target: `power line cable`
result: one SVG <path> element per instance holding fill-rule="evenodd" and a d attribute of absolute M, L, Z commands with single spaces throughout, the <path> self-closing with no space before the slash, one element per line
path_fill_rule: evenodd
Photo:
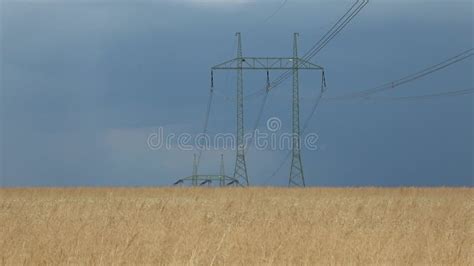
<path fill-rule="evenodd" d="M 205 116 L 203 128 L 202 133 L 202 135 L 206 135 L 208 132 L 209 126 L 209 122 L 212 105 L 214 94 L 214 75 L 212 70 L 211 72 L 210 90 L 209 92 L 208 101 Z M 203 153 L 203 147 L 200 147 L 198 155 L 196 165 L 197 165 L 197 169 L 199 169 L 200 164 Z M 224 93 L 219 90 L 217 91 L 228 100 L 232 98 L 226 96 Z M 237 45 L 237 41 L 233 41 L 233 51 L 234 51 Z M 225 83 L 229 82 L 228 81 L 228 75 L 226 75 Z"/>
<path fill-rule="evenodd" d="M 369 2 L 368 0 L 362 0 L 361 4 L 359 0 L 358 0 L 357 0 L 333 26 L 329 30 L 303 57 L 304 60 L 309 60 L 313 57 L 333 39 L 334 39 L 336 35 L 346 27 L 353 19 Z M 261 94 L 263 92 L 268 94 L 271 89 L 275 88 L 280 85 L 290 77 L 292 73 L 291 71 L 287 71 L 282 74 L 268 86 L 263 90 L 258 91 L 248 96 L 249 97 L 254 97 Z M 312 109 L 310 115 L 307 119 L 303 128 L 303 133 L 308 126 L 309 122 L 313 117 L 320 102 L 324 91 L 323 88 Z M 268 180 L 272 178 L 279 172 L 286 162 L 291 154 L 290 151 L 286 156 L 284 160 L 277 169 L 270 177 L 266 179 L 264 183 Z M 322 82 L 326 85 L 324 71 L 323 74 L 323 78 Z M 260 122 L 260 115 L 256 122 L 257 126 Z M 262 109 L 263 111 L 264 104 L 262 104 Z M 265 102 L 267 96 L 265 94 Z"/>
<path fill-rule="evenodd" d="M 348 25 L 348 23 L 370 2 L 367 0 L 362 0 L 362 2 L 357 0 L 336 22 L 326 33 L 303 57 L 303 59 L 308 60 L 315 56 L 319 51 L 343 29 Z M 292 75 L 292 71 L 285 71 L 275 80 L 270 83 L 270 86 L 266 85 L 264 89 L 248 95 L 245 98 L 257 97 L 263 94 L 268 94 L 270 90 L 280 85 L 285 81 Z M 255 124 L 260 124 L 259 116 Z M 263 106 L 266 101 L 266 95 L 265 99 L 262 103 Z M 325 45 L 321 47 L 322 43 Z"/>
<path fill-rule="evenodd" d="M 431 94 L 418 95 L 414 96 L 392 97 L 374 97 L 364 98 L 364 100 L 367 100 L 377 102 L 397 101 L 414 100 L 426 100 L 436 98 L 447 97 L 463 95 L 472 94 L 474 93 L 474 88 L 469 88 L 471 89 L 467 89 L 452 91 L 443 92 Z"/>
<path fill-rule="evenodd" d="M 317 98 L 316 99 L 309 116 L 308 116 L 303 125 L 302 131 L 303 135 L 306 131 L 308 127 L 311 120 L 315 114 L 318 107 L 320 103 L 327 86 L 326 85 L 325 75 L 323 71 L 322 75 L 321 84 L 321 91 Z M 266 185 L 267 184 L 269 180 L 273 179 L 278 173 L 286 164 L 292 153 L 291 149 L 285 156 L 275 171 L 268 177 L 264 180 L 264 185 Z"/>
<path fill-rule="evenodd" d="M 392 81 L 384 83 L 378 86 L 369 89 L 363 90 L 357 92 L 335 97 L 325 98 L 324 100 L 336 101 L 339 100 L 346 100 L 366 97 L 370 95 L 394 88 L 413 81 L 417 80 L 435 72 L 439 71 L 450 66 L 462 61 L 472 56 L 473 49 L 471 48 L 461 53 L 447 59 L 439 63 L 432 65 L 414 73 Z"/>
<path fill-rule="evenodd" d="M 343 23 L 320 45 L 312 50 L 309 54 L 304 57 L 308 60 L 314 57 L 320 51 L 333 39 L 337 36 L 339 32 L 343 30 L 346 26 L 354 17 L 358 15 L 363 8 L 368 4 L 368 1 L 365 1 L 353 11 Z"/>
<path fill-rule="evenodd" d="M 369 100 L 377 102 L 378 101 L 395 101 L 418 100 L 424 100 L 436 98 L 457 96 L 462 95 L 474 94 L 474 88 L 467 89 L 437 93 L 413 96 L 395 97 L 384 97 L 364 98 L 365 100 Z M 269 180 L 275 177 L 278 173 L 286 164 L 291 155 L 291 150 L 285 156 L 277 168 L 269 177 L 264 180 L 264 184 L 267 184 Z M 309 117 L 306 120 L 303 127 L 302 133 L 304 133 L 309 125 L 309 123 L 321 101 L 323 99 L 323 95 L 324 91 L 323 90 L 317 99 Z"/>
<path fill-rule="evenodd" d="M 358 15 L 360 12 L 369 2 L 368 0 L 362 0 L 362 2 L 357 0 L 346 12 L 330 29 L 307 53 L 303 57 L 304 60 L 310 60 L 318 53 L 333 39 L 352 21 L 354 17 Z M 276 80 L 272 81 L 270 89 L 274 89 L 283 83 L 287 79 L 291 76 L 292 71 L 284 71 Z"/>
<path fill-rule="evenodd" d="M 266 18 L 264 19 L 263 23 L 266 23 L 267 22 L 279 13 L 283 7 L 287 4 L 288 0 L 284 0 L 273 13 Z"/>
<path fill-rule="evenodd" d="M 350 21 L 368 4 L 369 0 L 362 0 L 362 2 L 357 0 L 351 7 L 330 29 L 303 57 L 306 61 L 313 57 L 333 39 L 341 30 L 345 28 Z M 269 91 L 274 88 L 280 85 L 287 79 L 291 76 L 291 71 L 287 71 L 282 74 L 275 80 L 265 87 L 265 90 L 261 90 L 246 97 L 247 98 L 259 96 L 263 94 L 265 95 L 261 104 L 260 110 L 255 125 L 260 124 L 261 116 L 263 112 Z M 208 106 L 208 112 L 206 112 L 205 126 L 203 131 L 207 133 L 208 122 L 210 109 L 211 107 L 213 90 L 211 88 L 210 98 Z M 322 96 L 321 93 L 313 107 L 311 114 L 307 121 L 313 116 L 318 106 Z M 198 166 L 202 155 L 202 150 L 200 150 L 198 158 Z M 285 5 L 282 5 L 280 9 Z M 286 4 L 286 1 L 283 3 Z"/>
<path fill-rule="evenodd" d="M 263 115 L 264 109 L 265 108 L 268 97 L 268 93 L 269 91 L 267 90 L 264 95 L 264 96 L 260 105 L 259 111 L 257 115 L 257 118 L 254 124 L 253 130 L 251 132 L 252 134 L 250 140 L 250 146 L 249 145 L 245 152 L 247 153 L 251 145 L 255 136 L 256 131 Z M 267 71 L 267 74 L 266 85 L 268 89 L 270 85 L 270 78 L 269 71 Z"/>
<path fill-rule="evenodd" d="M 208 133 L 208 129 L 210 114 L 212 106 L 213 97 L 214 93 L 213 85 L 211 85 L 211 88 L 209 92 L 207 107 L 205 116 L 203 128 L 203 133 L 201 134 L 205 135 Z M 200 161 L 202 156 L 203 150 L 202 146 L 199 150 L 199 151 L 197 159 L 197 167 L 199 170 Z"/>

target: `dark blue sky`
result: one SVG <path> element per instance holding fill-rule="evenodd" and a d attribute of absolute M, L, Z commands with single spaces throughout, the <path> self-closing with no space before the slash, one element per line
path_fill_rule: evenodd
<path fill-rule="evenodd" d="M 167 132 L 196 134 L 201 131 L 207 100 L 210 67 L 235 56 L 235 31 L 242 31 L 244 56 L 291 56 L 292 32 L 300 32 L 300 53 L 307 51 L 351 5 L 352 1 L 317 1 L 289 0 L 279 13 L 267 20 L 282 1 L 223 0 L 113 1 L 0 0 L 1 55 L 0 126 L 1 148 L 0 181 L 2 186 L 136 185 L 168 185 L 178 177 L 191 174 L 192 151 L 168 150 L 153 151 L 146 147 L 147 136 L 160 126 Z M 375 102 L 360 101 L 322 103 L 308 130 L 319 134 L 318 151 L 303 150 L 303 159 L 307 184 L 329 186 L 473 186 L 473 95 L 417 101 Z M 441 61 L 473 46 L 473 1 L 383 1 L 372 1 L 348 27 L 312 60 L 326 69 L 329 96 L 336 96 L 372 87 L 400 77 Z M 425 78 L 397 88 L 380 96 L 409 96 L 472 88 L 472 58 Z M 217 73 L 215 103 L 210 122 L 210 132 L 234 132 L 235 103 L 223 96 L 234 98 L 235 74 Z M 287 183 L 289 168 L 288 163 L 272 180 L 267 178 L 280 163 L 287 151 L 250 151 L 247 160 L 252 184 L 283 185 Z M 270 94 L 260 128 L 270 116 L 282 119 L 283 131 L 290 131 L 291 83 L 287 82 Z M 319 76 L 301 73 L 302 121 L 306 118 L 319 88 Z M 233 171 L 234 151 L 214 151 L 203 154 L 201 173 L 218 172 L 220 152 L 225 152 L 227 174 Z M 249 93 L 263 87 L 265 73 L 246 73 L 245 90 Z M 260 99 L 246 101 L 246 127 L 253 126 Z"/>

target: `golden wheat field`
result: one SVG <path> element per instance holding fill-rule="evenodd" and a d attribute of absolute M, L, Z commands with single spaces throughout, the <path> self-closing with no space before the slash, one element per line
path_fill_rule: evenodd
<path fill-rule="evenodd" d="M 473 235 L 473 188 L 447 189 L 417 189 L 411 188 L 389 189 L 295 189 L 273 188 L 227 189 L 157 188 L 153 189 L 105 189 L 0 189 L 0 263 L 9 265 L 28 264 L 90 264 L 107 265 L 111 264 L 236 265 L 260 265 L 289 264 L 296 265 L 359 264 L 432 264 L 473 265 L 474 246 Z"/>

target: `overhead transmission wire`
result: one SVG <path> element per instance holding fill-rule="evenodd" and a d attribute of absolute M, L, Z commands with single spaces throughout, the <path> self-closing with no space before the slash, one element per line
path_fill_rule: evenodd
<path fill-rule="evenodd" d="M 258 111 L 257 115 L 257 119 L 256 119 L 254 124 L 253 131 L 251 131 L 252 134 L 249 142 L 251 146 L 247 146 L 246 151 L 245 149 L 245 154 L 247 154 L 249 149 L 252 145 L 251 145 L 255 136 L 258 126 L 260 123 L 268 97 L 268 91 L 267 91 L 264 96 L 260 105 L 259 111 Z M 269 72 L 267 69 L 266 84 L 267 88 L 271 87 L 270 86 L 270 77 Z"/>
<path fill-rule="evenodd" d="M 339 32 L 343 30 L 360 12 L 369 2 L 368 0 L 357 0 L 345 13 L 343 16 L 338 19 L 338 20 L 320 40 L 316 43 L 313 46 L 308 52 L 306 52 L 302 59 L 307 61 L 311 59 L 318 53 L 333 39 L 337 36 Z M 292 75 L 292 71 L 287 70 L 274 80 L 271 83 L 270 89 L 267 91 L 270 91 L 282 84 L 285 81 Z M 264 93 L 267 89 L 265 88 L 247 96 L 247 97 L 258 96 Z"/>
<path fill-rule="evenodd" d="M 366 98 L 364 99 L 376 102 L 382 101 L 381 102 L 395 101 L 416 100 L 424 100 L 443 97 L 447 97 L 472 94 L 474 93 L 474 88 L 470 88 L 468 89 L 459 90 L 443 92 L 431 94 L 417 95 L 413 96 L 391 97 L 376 97 Z"/>
<path fill-rule="evenodd" d="M 222 91 L 221 87 L 218 87 L 214 86 L 214 93 L 215 91 L 217 95 L 218 94 L 226 101 L 231 102 L 235 102 L 235 98 L 227 95 L 227 94 Z M 228 85 L 229 83 L 229 72 L 226 72 L 225 77 L 224 85 L 225 83 L 227 88 Z"/>
<path fill-rule="evenodd" d="M 344 24 L 339 25 L 343 19 L 348 18 L 348 14 L 352 11 L 359 1 L 358 1 L 353 4 L 349 10 L 347 10 L 345 14 L 341 17 L 339 19 L 319 41 L 303 56 L 303 59 L 306 60 L 311 59 L 310 54 L 313 54 L 313 51 L 321 46 L 326 40 L 329 40 L 335 37 L 331 34 L 337 31 L 333 30 L 337 27 L 338 28 Z M 271 89 L 275 88 L 281 84 L 293 74 L 290 70 L 286 71 L 282 74 L 275 80 L 271 83 Z M 333 36 L 332 38 L 329 36 Z"/>
<path fill-rule="evenodd" d="M 438 71 L 472 56 L 472 48 L 466 51 L 440 63 L 395 81 L 390 82 L 376 88 L 377 91 L 395 87 L 416 80 L 432 73 Z M 334 38 L 335 34 L 339 33 L 362 9 L 368 2 L 365 1 L 355 8 L 353 12 L 349 12 L 356 6 L 357 2 L 353 5 L 345 15 L 331 28 L 330 32 L 343 18 L 344 21 L 333 33 L 324 35 L 322 39 L 326 36 L 332 36 L 327 38 L 327 41 L 319 41 L 314 47 L 318 48 L 311 49 L 304 57 L 305 60 L 312 59 L 328 42 Z M 468 90 L 464 90 L 452 92 L 448 92 L 410 97 L 401 97 L 392 100 L 422 99 L 468 94 L 474 92 L 469 89 Z M 289 152 L 273 174 L 266 179 L 265 183 L 279 172 L 291 155 L 291 152 Z M 318 107 L 322 97 L 322 92 L 317 100 L 310 115 L 306 121 L 303 131 L 304 132 L 307 127 L 307 123 L 314 114 L 317 107 Z M 272 89 L 280 84 L 292 74 L 286 73 L 282 74 L 272 85 Z M 322 43 L 319 46 L 318 43 Z"/>
<path fill-rule="evenodd" d="M 283 0 L 283 1 L 273 13 L 266 18 L 264 19 L 263 23 L 266 23 L 267 22 L 279 13 L 283 7 L 287 4 L 288 0 Z"/>
<path fill-rule="evenodd" d="M 220 89 L 218 88 L 216 89 L 214 85 L 214 90 L 218 93 L 227 101 L 231 102 L 235 102 L 235 98 L 230 96 L 229 96 Z M 225 80 L 224 82 L 225 86 L 228 86 L 229 82 L 229 73 L 227 70 L 225 73 Z M 234 52 L 236 48 L 237 44 L 237 40 L 236 39 L 233 43 L 232 52 Z M 215 84 L 210 84 L 213 85 Z"/>
<path fill-rule="evenodd" d="M 334 39 L 337 34 L 346 27 L 349 23 L 369 2 L 369 0 L 357 0 L 337 21 L 315 45 L 303 56 L 303 60 L 310 60 L 333 39 Z M 258 96 L 260 96 L 263 94 L 268 94 L 272 89 L 277 87 L 280 85 L 292 75 L 292 71 L 288 70 L 283 73 L 280 76 L 270 83 L 270 86 L 266 85 L 265 88 L 253 93 L 246 96 L 245 99 Z M 266 103 L 266 100 L 263 100 L 262 103 Z M 260 124 L 258 120 L 256 124 Z"/>
<path fill-rule="evenodd" d="M 214 75 L 212 70 L 211 72 L 210 89 L 209 93 L 207 106 L 205 115 L 203 128 L 202 133 L 203 135 L 207 135 L 209 131 L 209 122 L 212 105 L 213 100 L 215 91 L 219 92 L 224 98 L 224 99 L 228 101 L 233 100 L 220 90 L 214 88 Z M 202 146 L 199 150 L 197 158 L 197 168 L 199 169 L 200 164 L 204 148 Z M 237 44 L 235 43 L 238 41 L 234 41 L 236 42 L 233 42 L 233 51 L 234 51 Z M 225 83 L 227 84 L 228 82 L 228 75 L 226 75 Z"/>
<path fill-rule="evenodd" d="M 426 100 L 435 98 L 448 97 L 463 95 L 474 94 L 474 88 L 468 88 L 470 89 L 457 90 L 430 94 L 418 95 L 414 96 L 394 97 L 379 97 L 365 98 L 363 99 L 374 101 L 376 102 L 381 101 L 385 102 L 394 101 L 419 100 Z M 289 151 L 285 156 L 282 161 L 278 166 L 276 170 L 266 179 L 265 178 L 264 184 L 267 184 L 267 182 L 278 174 L 278 173 L 286 164 L 291 155 L 292 151 Z M 311 112 L 310 118 L 315 112 L 320 103 L 323 98 L 323 91 L 316 100 L 316 102 Z M 310 119 L 307 119 L 304 124 L 303 128 L 302 133 L 304 133 L 309 125 Z"/>
<path fill-rule="evenodd" d="M 254 127 L 253 131 L 254 133 L 257 129 L 264 111 L 264 108 L 266 104 L 268 96 L 268 92 L 270 85 L 269 76 L 269 72 L 267 71 L 266 91 L 258 91 L 259 96 L 266 92 L 262 100 Z M 204 121 L 203 134 L 207 134 L 211 107 L 212 107 L 213 94 L 214 90 L 214 82 L 213 73 L 211 70 L 211 87 L 208 102 L 206 113 Z M 266 18 L 264 22 L 267 22 L 279 12 L 286 4 L 289 0 L 285 0 L 270 16 Z M 203 151 L 204 150 L 200 148 L 197 160 L 197 168 L 199 168 L 200 163 Z M 224 99 L 228 101 L 233 100 L 218 89 L 217 91 L 224 97 Z M 234 41 L 234 46 L 233 50 L 235 50 L 236 43 Z M 226 84 L 228 80 L 228 75 L 226 75 Z M 253 133 L 251 139 L 253 139 L 254 135 Z M 249 151 L 246 149 L 246 153 Z M 246 99 L 250 97 L 246 97 Z M 256 96 L 258 95 L 253 95 Z"/>
<path fill-rule="evenodd" d="M 368 96 L 384 90 L 392 88 L 411 82 L 452 65 L 473 56 L 473 49 L 469 49 L 465 51 L 439 63 L 428 67 L 422 70 L 393 81 L 385 83 L 377 87 L 361 91 L 365 93 L 350 94 L 350 96 L 344 96 L 328 98 L 322 97 L 324 93 L 321 93 L 317 100 L 309 117 L 310 118 L 314 115 L 314 111 L 318 106 L 321 100 L 341 100 L 359 98 L 363 98 L 368 100 L 381 101 L 392 101 L 415 100 L 421 100 L 444 97 L 473 94 L 474 92 L 474 88 L 430 94 L 414 96 L 396 97 L 378 97 L 368 98 Z M 265 181 L 265 183 L 276 175 L 284 166 L 291 155 L 291 150 L 284 158 L 275 171 Z M 309 119 L 307 119 L 302 131 L 304 133 L 308 125 Z"/>
<path fill-rule="evenodd" d="M 321 86 L 321 90 L 311 110 L 310 114 L 305 121 L 301 132 L 304 134 L 306 130 L 309 126 L 311 119 L 314 115 L 320 103 L 327 86 L 326 83 L 325 76 L 326 75 L 322 74 Z M 265 186 L 268 182 L 270 180 L 277 175 L 279 171 L 283 168 L 290 157 L 292 153 L 292 150 L 291 150 L 287 152 L 287 153 L 280 164 L 278 166 L 276 170 L 268 177 L 264 180 L 264 184 Z"/>
<path fill-rule="evenodd" d="M 368 93 L 361 95 L 366 97 L 387 88 L 391 88 L 395 86 L 399 86 L 406 83 L 414 81 L 429 74 L 433 73 L 446 67 L 461 61 L 473 55 L 472 52 L 472 48 L 461 53 L 442 62 L 429 67 L 415 73 L 394 81 L 385 83 L 382 85 L 375 88 L 363 91 Z M 416 96 L 396 97 L 389 97 L 365 98 L 369 100 L 382 101 L 392 101 L 415 100 L 420 100 L 459 95 L 465 95 L 474 93 L 474 88 L 430 94 Z M 286 155 L 275 171 L 264 181 L 266 183 L 275 176 L 284 166 L 291 155 L 291 151 L 286 154 Z M 315 107 L 312 111 L 311 117 L 322 99 L 323 92 L 321 93 L 316 102 Z M 309 120 L 306 121 L 302 131 L 304 133 L 308 125 Z M 335 99 L 333 98 L 323 98 L 326 99 Z M 357 97 L 362 96 L 358 94 Z M 342 98 L 341 96 L 336 99 Z M 385 86 L 390 85 L 390 87 Z M 347 97 L 344 97 L 345 100 Z"/>
<path fill-rule="evenodd" d="M 422 78 L 428 75 L 446 68 L 452 65 L 462 61 L 474 55 L 472 48 L 462 52 L 439 63 L 432 65 L 414 73 L 392 81 L 384 83 L 378 86 L 369 89 L 363 90 L 357 92 L 335 97 L 325 98 L 324 100 L 336 101 L 339 100 L 346 100 L 360 98 L 364 98 L 377 93 L 397 87 L 402 85 Z"/>
<path fill-rule="evenodd" d="M 360 12 L 369 2 L 368 0 L 364 0 L 361 2 L 357 0 L 345 13 L 329 30 L 303 57 L 304 60 L 310 60 L 326 46 L 331 40 L 335 38 L 337 34 L 345 28 Z M 324 71 L 323 70 L 322 77 L 322 85 L 321 92 L 315 102 L 309 115 L 305 121 L 302 132 L 303 133 L 305 132 L 320 103 L 326 88 L 326 83 Z M 270 89 L 265 93 L 268 93 L 271 89 L 275 88 L 281 84 L 292 75 L 292 71 L 287 71 L 282 74 L 274 81 L 271 84 Z M 289 159 L 292 152 L 293 151 L 289 151 L 284 158 L 275 171 L 269 177 L 264 180 L 264 185 L 271 179 L 275 177 Z"/>
<path fill-rule="evenodd" d="M 303 59 L 308 60 L 312 58 L 334 38 L 341 30 L 345 28 L 348 23 L 368 4 L 369 0 L 362 0 L 361 3 L 357 0 L 351 7 L 311 49 L 304 55 Z M 282 74 L 274 81 L 270 83 L 270 86 L 266 85 L 265 89 L 249 95 L 245 98 L 248 98 L 261 95 L 265 93 L 265 97 L 263 98 L 255 126 L 254 132 L 260 123 L 261 118 L 265 105 L 269 91 L 278 86 L 291 76 L 292 71 L 287 71 Z M 204 122 L 203 133 L 207 135 L 210 112 L 212 106 L 213 92 L 213 75 L 211 71 L 211 86 L 205 118 Z M 312 114 L 314 114 L 322 96 L 321 94 L 313 108 Z M 197 161 L 198 168 L 201 159 L 203 150 L 200 149 Z M 306 120 L 308 121 L 311 119 L 312 115 Z M 280 9 L 285 5 L 282 5 Z"/>
<path fill-rule="evenodd" d="M 213 84 L 213 74 L 211 74 L 211 87 L 209 91 L 208 101 L 206 111 L 204 122 L 204 124 L 202 134 L 205 135 L 208 133 L 208 129 L 210 114 L 212 106 L 213 97 L 214 93 Z M 199 169 L 200 162 L 204 148 L 202 146 L 199 150 L 199 151 L 196 164 L 198 169 Z"/>
<path fill-rule="evenodd" d="M 303 60 L 309 60 L 312 58 L 333 39 L 341 30 L 345 28 L 352 19 L 368 4 L 369 0 L 357 0 L 337 21 L 315 45 L 303 56 Z M 264 93 L 265 97 L 262 101 L 263 106 L 266 102 L 267 94 L 273 89 L 280 85 L 292 75 L 292 71 L 288 70 L 281 74 L 280 76 L 270 83 L 270 86 L 266 85 L 264 89 L 248 95 L 244 98 L 257 97 L 263 95 Z M 255 124 L 256 125 L 260 124 L 260 120 L 258 118 Z M 254 131 L 257 129 L 255 127 Z"/>
<path fill-rule="evenodd" d="M 466 51 L 456 56 L 418 72 L 394 81 L 388 82 L 380 86 L 354 94 L 338 97 L 324 98 L 326 100 L 332 100 L 346 98 L 356 98 L 373 94 L 385 90 L 396 87 L 423 77 L 432 73 L 438 71 L 463 60 L 473 55 L 472 52 L 473 48 Z M 333 39 L 339 32 L 343 30 L 352 19 L 368 4 L 368 0 L 361 1 L 357 0 L 351 7 L 333 26 L 303 57 L 304 60 L 310 60 Z M 246 98 L 258 96 L 265 94 L 255 125 L 259 124 L 269 91 L 279 86 L 291 76 L 291 71 L 286 71 L 275 80 L 271 82 L 270 86 L 266 86 L 265 90 L 260 90 L 254 93 L 247 95 Z M 387 100 L 429 99 L 427 98 L 461 95 L 473 93 L 474 89 L 466 89 L 457 91 L 415 96 L 387 98 Z M 316 100 L 309 117 L 306 120 L 302 132 L 304 133 L 308 126 L 311 119 L 320 103 L 323 97 L 323 90 Z M 290 151 L 278 168 L 267 180 L 274 177 L 278 173 L 289 158 Z"/>
<path fill-rule="evenodd" d="M 337 21 L 326 33 L 303 57 L 304 60 L 310 60 L 333 39 L 334 39 L 337 34 L 348 25 L 351 20 L 368 4 L 369 0 L 363 0 L 362 1 L 357 0 Z M 253 97 L 257 97 L 264 94 L 260 110 L 261 110 L 254 125 L 253 133 L 258 128 L 267 99 L 269 92 L 274 88 L 280 85 L 292 75 L 292 71 L 288 70 L 281 74 L 277 79 L 270 83 L 270 86 L 267 84 L 264 90 L 260 90 L 247 96 L 246 98 Z M 322 91 L 320 95 L 316 100 L 313 106 L 310 114 L 306 120 L 304 128 L 306 129 L 310 121 L 314 115 L 322 97 Z M 284 161 L 279 165 L 279 169 L 272 174 L 270 178 L 275 176 L 289 157 L 287 154 Z M 326 85 L 324 69 L 322 75 L 323 75 L 324 85 Z"/>
<path fill-rule="evenodd" d="M 351 12 L 343 22 L 341 25 L 340 25 L 320 44 L 315 44 L 311 50 L 306 54 L 304 58 L 308 60 L 312 58 L 324 48 L 330 41 L 336 37 L 338 33 L 344 29 L 348 23 L 350 23 L 354 17 L 358 15 L 363 8 L 370 2 L 367 0 L 368 1 L 364 1 Z M 352 8 L 354 7 L 356 3 L 355 3 Z"/>

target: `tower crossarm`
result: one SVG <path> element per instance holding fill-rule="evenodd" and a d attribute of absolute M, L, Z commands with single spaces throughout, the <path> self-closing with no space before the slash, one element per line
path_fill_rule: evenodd
<path fill-rule="evenodd" d="M 312 63 L 301 58 L 285 57 L 243 57 L 240 59 L 238 58 L 232 59 L 212 67 L 212 70 L 235 70 L 240 69 L 239 64 L 239 60 L 242 60 L 242 70 L 292 70 L 294 67 L 293 61 L 297 59 L 297 65 L 296 63 L 298 69 L 313 70 L 323 70 L 323 67 Z"/>

